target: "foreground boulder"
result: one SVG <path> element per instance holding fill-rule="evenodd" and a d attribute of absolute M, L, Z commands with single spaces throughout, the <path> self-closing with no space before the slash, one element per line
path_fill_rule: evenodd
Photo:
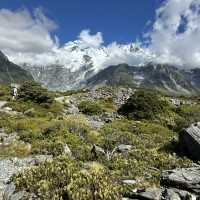
<path fill-rule="evenodd" d="M 182 131 L 179 136 L 179 140 L 180 148 L 183 153 L 187 155 L 191 158 L 197 161 L 199 161 L 200 159 L 200 122 L 194 124 L 192 124 L 187 128 Z"/>

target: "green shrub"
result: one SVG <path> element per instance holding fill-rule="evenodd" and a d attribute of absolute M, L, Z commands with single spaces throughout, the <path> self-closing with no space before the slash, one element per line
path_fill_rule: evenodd
<path fill-rule="evenodd" d="M 30 193 L 34 193 L 37 197 L 37 199 L 45 200 L 50 199 L 58 200 L 61 199 L 67 199 L 68 195 L 67 186 L 70 183 L 72 175 L 78 170 L 78 166 L 76 162 L 66 157 L 61 156 L 55 159 L 51 162 L 50 161 L 46 161 L 38 166 L 33 167 L 29 168 L 24 171 L 19 173 L 15 176 L 13 178 L 14 181 L 18 190 L 25 190 Z"/>
<path fill-rule="evenodd" d="M 114 179 L 104 170 L 92 170 L 90 171 L 81 171 L 73 175 L 70 183 L 67 188 L 68 188 L 69 198 L 71 200 L 120 200 L 122 199 L 120 187 Z"/>
<path fill-rule="evenodd" d="M 86 100 L 88 101 L 84 101 L 80 102 L 80 104 L 78 106 L 79 110 L 83 113 L 87 115 L 98 115 L 103 113 L 104 111 L 102 107 L 99 103 L 92 101 Z"/>
<path fill-rule="evenodd" d="M 38 83 L 31 81 L 26 81 L 20 88 L 18 94 L 18 98 L 23 100 L 26 101 L 32 101 L 36 103 L 41 104 L 45 107 L 47 107 L 53 102 L 53 98 L 45 88 L 41 87 L 42 86 Z"/>
<path fill-rule="evenodd" d="M 9 100 L 11 97 L 11 87 L 10 87 L 7 85 L 0 85 L 0 100 Z"/>
<path fill-rule="evenodd" d="M 119 108 L 118 112 L 121 114 L 126 116 L 130 119 L 142 120 L 143 119 L 152 120 L 156 119 L 156 116 L 161 114 L 165 112 L 168 107 L 168 105 L 166 101 L 161 100 L 159 95 L 157 93 L 150 91 L 144 90 L 141 90 L 137 91 L 128 99 L 126 103 Z"/>
<path fill-rule="evenodd" d="M 82 170 L 76 161 L 70 159 L 64 156 L 55 158 L 53 161 L 46 161 L 38 166 L 32 167 L 25 170 L 19 173 L 12 178 L 18 190 L 24 190 L 30 193 L 35 194 L 37 199 L 45 200 L 49 199 L 58 200 L 64 199 L 69 200 L 121 200 L 121 188 L 108 172 L 102 169 L 94 170 L 96 169 Z"/>
<path fill-rule="evenodd" d="M 120 177 L 124 177 L 130 179 L 139 180 L 142 182 L 137 186 L 151 186 L 154 184 L 158 185 L 159 183 L 160 174 L 161 170 L 172 169 L 176 167 L 185 167 L 189 166 L 192 162 L 187 159 L 183 158 L 179 158 L 175 153 L 173 156 L 173 149 L 176 147 L 171 144 L 170 149 L 165 145 L 170 143 L 177 134 L 162 125 L 150 122 L 136 122 L 132 120 L 117 120 L 105 125 L 100 129 L 100 133 L 101 139 L 98 144 L 101 147 L 107 152 L 111 153 L 108 160 L 105 155 L 92 158 L 103 164 L 109 169 L 116 175 Z M 112 153 L 114 148 L 118 146 L 119 144 L 132 145 L 132 149 L 125 153 Z"/>

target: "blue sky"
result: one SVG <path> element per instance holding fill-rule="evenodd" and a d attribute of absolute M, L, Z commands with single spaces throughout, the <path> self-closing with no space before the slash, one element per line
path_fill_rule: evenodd
<path fill-rule="evenodd" d="M 122 52 L 119 43 L 127 46 L 139 40 L 144 53 L 138 55 L 138 59 L 144 61 L 149 60 L 149 55 L 152 55 L 156 62 L 163 63 L 173 64 L 184 67 L 191 66 L 200 67 L 200 0 L 56 0 L 0 0 L 0 50 L 4 52 L 13 62 L 19 63 L 40 61 L 40 63 L 55 62 L 67 57 L 74 60 L 65 50 L 66 45 L 70 45 L 74 40 L 78 39 L 85 46 L 96 49 L 103 47 L 113 54 L 112 59 L 113 63 L 117 60 L 131 64 L 135 64 L 135 55 L 131 55 L 124 49 Z M 144 38 L 144 35 L 149 37 Z"/>
<path fill-rule="evenodd" d="M 135 41 L 137 38 L 141 38 L 142 34 L 148 30 L 147 22 L 154 21 L 156 9 L 160 6 L 162 0 L 56 0 L 58 1 L 52 0 L 0 0 L 0 8 L 10 9 L 14 10 L 22 8 L 26 8 L 31 11 L 38 7 L 42 8 L 46 16 L 54 21 L 58 26 L 57 30 L 55 32 L 59 39 L 62 44 L 68 41 L 76 39 L 80 32 L 85 29 L 90 29 L 91 33 L 102 32 L 103 34 L 105 44 L 115 41 L 121 43 L 127 43 L 131 41 Z"/>

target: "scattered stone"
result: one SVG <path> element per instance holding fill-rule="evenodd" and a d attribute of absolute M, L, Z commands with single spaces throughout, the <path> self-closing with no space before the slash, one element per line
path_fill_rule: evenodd
<path fill-rule="evenodd" d="M 69 103 L 69 101 L 67 101 L 65 96 L 63 96 L 55 98 L 55 102 L 56 101 L 63 104 L 65 103 Z"/>
<path fill-rule="evenodd" d="M 75 114 L 73 115 L 78 114 L 79 114 L 79 110 L 77 106 L 73 104 L 69 104 L 67 109 L 66 112 L 68 114 Z"/>
<path fill-rule="evenodd" d="M 114 100 L 117 105 L 120 106 L 126 102 L 130 97 L 130 96 L 134 94 L 134 90 L 130 88 L 119 88 L 116 94 L 115 95 Z"/>
<path fill-rule="evenodd" d="M 16 132 L 11 133 L 9 134 L 5 133 L 4 129 L 1 129 L 0 134 L 0 145 L 5 145 L 3 146 L 8 145 L 15 141 L 19 139 L 18 133 Z"/>
<path fill-rule="evenodd" d="M 91 154 L 96 158 L 100 155 L 105 155 L 106 154 L 103 148 L 100 147 L 96 145 L 93 145 L 92 149 L 91 150 Z"/>
<path fill-rule="evenodd" d="M 0 101 L 0 109 L 2 109 L 7 103 L 7 101 Z"/>
<path fill-rule="evenodd" d="M 121 145 L 117 146 L 116 151 L 121 153 L 125 153 L 131 150 L 132 149 L 132 145 L 128 145 L 120 144 Z"/>
<path fill-rule="evenodd" d="M 122 183 L 129 185 L 133 185 L 137 183 L 135 180 L 122 180 Z"/>
<path fill-rule="evenodd" d="M 12 111 L 12 108 L 8 107 L 5 107 L 3 108 L 4 110 L 10 112 L 8 111 Z"/>
<path fill-rule="evenodd" d="M 72 153 L 70 149 L 66 143 L 63 148 L 64 148 L 63 152 L 64 154 L 70 156 L 68 157 L 72 157 Z"/>
<path fill-rule="evenodd" d="M 121 116 L 114 112 L 115 113 L 106 113 L 108 112 L 104 113 L 100 115 L 87 116 L 87 118 L 90 124 L 93 128 L 99 128 L 105 124 L 106 123 L 110 123 L 115 120 L 118 119 L 122 118 L 121 117 Z"/>
<path fill-rule="evenodd" d="M 36 113 L 34 108 L 33 108 L 26 110 L 24 113 L 24 115 L 31 117 L 34 117 Z"/>

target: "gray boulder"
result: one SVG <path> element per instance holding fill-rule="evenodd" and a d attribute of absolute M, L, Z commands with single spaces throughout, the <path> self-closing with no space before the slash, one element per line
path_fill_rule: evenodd
<path fill-rule="evenodd" d="M 195 167 L 191 168 L 186 168 L 178 169 L 163 171 L 161 175 L 161 179 L 160 182 L 162 186 L 167 187 L 171 187 L 187 191 L 197 195 L 200 195 L 200 167 Z"/>
<path fill-rule="evenodd" d="M 187 128 L 182 131 L 179 135 L 179 142 L 181 151 L 185 154 L 186 154 L 193 159 L 199 161 L 200 159 L 200 122 L 197 123 L 193 124 L 192 124 Z"/>
<path fill-rule="evenodd" d="M 116 151 L 121 153 L 125 153 L 131 150 L 132 149 L 132 145 L 129 145 L 121 144 L 117 146 Z"/>

